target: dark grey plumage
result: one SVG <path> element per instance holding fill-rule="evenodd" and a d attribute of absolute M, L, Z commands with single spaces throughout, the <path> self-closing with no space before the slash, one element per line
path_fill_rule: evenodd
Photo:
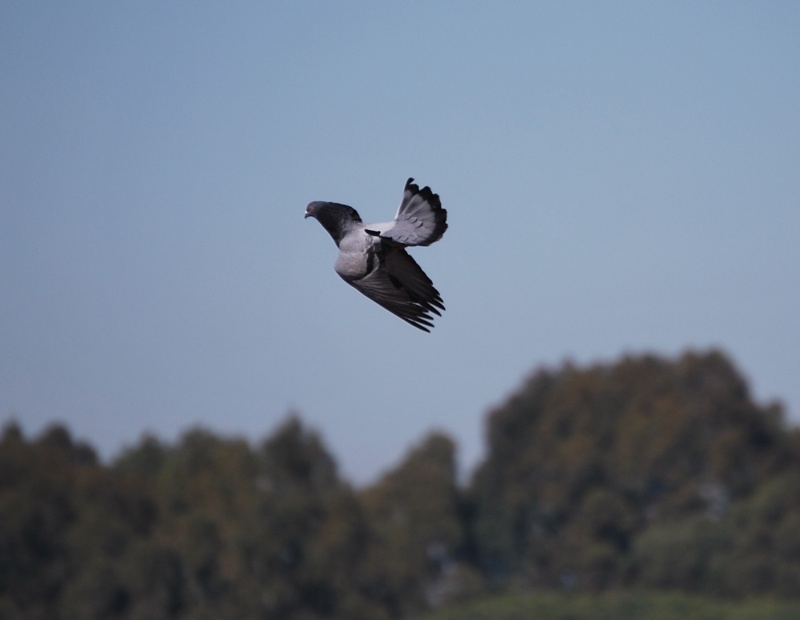
<path fill-rule="evenodd" d="M 441 238 L 447 228 L 447 211 L 443 209 L 438 195 L 433 193 L 428 186 L 421 189 L 409 178 L 405 186 L 403 197 L 394 219 L 387 223 L 364 224 L 355 209 L 343 204 L 319 201 L 312 202 L 306 207 L 305 217 L 315 217 L 329 233 L 339 249 L 335 270 L 349 284 L 371 299 L 417 328 L 427 332 L 433 327 L 433 315 L 441 316 L 444 307 L 442 299 L 432 282 L 410 255 L 404 249 L 408 246 L 427 246 Z"/>

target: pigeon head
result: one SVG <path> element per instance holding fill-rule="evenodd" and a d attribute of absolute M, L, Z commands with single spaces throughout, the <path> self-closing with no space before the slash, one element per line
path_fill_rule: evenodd
<path fill-rule="evenodd" d="M 305 213 L 305 218 L 312 217 L 318 220 L 323 227 L 327 230 L 337 245 L 341 239 L 350 229 L 354 223 L 361 223 L 361 219 L 356 210 L 349 206 L 343 204 L 320 201 L 315 201 L 308 204 Z"/>

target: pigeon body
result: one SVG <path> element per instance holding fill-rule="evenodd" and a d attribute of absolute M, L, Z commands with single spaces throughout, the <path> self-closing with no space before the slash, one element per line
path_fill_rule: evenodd
<path fill-rule="evenodd" d="M 420 189 L 410 177 L 405 186 L 403 198 L 394 219 L 388 223 L 364 224 L 354 208 L 339 203 L 316 201 L 307 205 L 305 217 L 315 217 L 329 233 L 339 249 L 334 269 L 346 282 L 377 303 L 417 328 L 427 332 L 433 327 L 433 314 L 440 316 L 444 306 L 440 295 L 431 281 L 405 249 L 408 246 L 429 245 L 441 238 L 447 228 L 447 211 L 441 207 L 439 196 L 426 187 Z"/>

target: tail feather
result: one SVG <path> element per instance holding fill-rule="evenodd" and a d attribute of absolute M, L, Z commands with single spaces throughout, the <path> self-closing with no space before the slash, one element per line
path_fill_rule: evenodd
<path fill-rule="evenodd" d="M 404 245 L 418 245 L 427 246 L 440 239 L 447 229 L 447 211 L 442 208 L 439 196 L 426 186 L 421 189 L 413 182 L 413 178 L 409 178 L 406 184 L 403 197 L 391 228 L 383 232 L 382 235 Z"/>

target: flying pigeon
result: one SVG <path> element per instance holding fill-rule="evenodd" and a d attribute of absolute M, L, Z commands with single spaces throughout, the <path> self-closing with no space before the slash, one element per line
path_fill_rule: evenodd
<path fill-rule="evenodd" d="M 433 314 L 439 316 L 445 308 L 441 297 L 432 282 L 405 249 L 409 246 L 428 246 L 441 238 L 448 227 L 446 220 L 447 211 L 441 207 L 440 197 L 427 186 L 421 189 L 409 178 L 405 185 L 403 197 L 394 219 L 387 223 L 364 224 L 356 210 L 347 205 L 321 201 L 310 202 L 305 210 L 305 218 L 315 217 L 331 236 L 339 249 L 334 269 L 346 282 L 374 301 L 410 324 L 428 333 L 433 326 Z"/>

